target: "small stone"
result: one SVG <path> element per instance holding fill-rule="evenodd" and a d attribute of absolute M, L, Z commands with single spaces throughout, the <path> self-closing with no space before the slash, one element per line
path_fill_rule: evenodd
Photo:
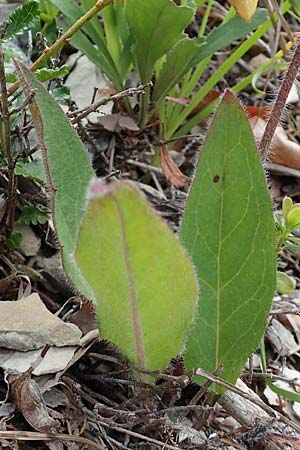
<path fill-rule="evenodd" d="M 27 297 L 17 301 L 0 301 L 0 346 L 4 349 L 10 349 L 22 351 L 27 351 L 41 348 L 47 345 L 60 347 L 67 346 L 76 346 L 80 344 L 81 332 L 79 328 L 73 324 L 63 322 L 60 318 L 53 314 L 47 309 L 38 295 L 34 293 Z"/>
<path fill-rule="evenodd" d="M 259 54 L 251 59 L 249 62 L 249 64 L 253 69 L 257 69 L 259 68 L 268 61 L 269 61 L 269 58 L 267 57 L 262 53 Z"/>
<path fill-rule="evenodd" d="M 39 250 L 41 245 L 41 241 L 39 237 L 37 237 L 33 231 L 30 226 L 22 225 L 17 225 L 14 230 L 15 232 L 23 234 L 22 235 L 22 240 L 18 248 L 18 249 L 23 255 L 27 257 L 34 256 L 38 253 Z"/>
<path fill-rule="evenodd" d="M 99 70 L 85 55 L 77 58 L 75 67 L 71 72 L 66 81 L 66 85 L 68 85 L 70 89 L 71 98 L 75 101 L 79 109 L 89 106 L 94 93 L 94 88 L 99 89 L 95 99 L 95 102 L 108 95 L 106 94 L 100 94 L 101 90 L 105 92 L 112 89 L 112 87 Z M 91 113 L 88 117 L 89 120 L 96 121 L 100 114 L 110 114 L 112 111 L 113 102 L 109 102 L 108 104 L 102 106 L 99 113 Z M 71 61 L 74 62 L 74 55 Z"/>

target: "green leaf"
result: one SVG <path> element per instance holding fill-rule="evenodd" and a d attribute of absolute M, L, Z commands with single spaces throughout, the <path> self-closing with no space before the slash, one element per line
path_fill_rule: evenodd
<path fill-rule="evenodd" d="M 298 0 L 290 0 L 290 3 L 294 9 L 298 16 L 300 16 L 300 1 Z"/>
<path fill-rule="evenodd" d="M 124 182 L 106 185 L 102 182 L 91 185 L 91 197 L 81 227 L 75 258 L 83 274 L 93 289 L 97 302 L 97 308 L 101 337 L 112 342 L 128 355 L 131 362 L 140 367 L 155 370 L 165 368 L 170 359 L 175 356 L 182 350 L 185 338 L 194 316 L 197 300 L 197 285 L 190 259 L 174 235 L 136 189 Z"/>
<path fill-rule="evenodd" d="M 287 294 L 294 291 L 296 284 L 296 283 L 295 279 L 289 276 L 285 273 L 283 272 L 277 271 L 277 292 L 281 294 Z"/>
<path fill-rule="evenodd" d="M 188 369 L 200 367 L 208 371 L 213 372 L 223 365 L 222 377 L 232 383 L 236 381 L 247 358 L 257 347 L 266 325 L 266 320 L 276 286 L 275 233 L 272 206 L 263 169 L 258 154 L 253 135 L 244 111 L 234 95 L 230 91 L 226 91 L 209 130 L 206 142 L 202 150 L 181 226 L 180 239 L 191 255 L 196 269 L 200 285 L 199 307 L 197 320 L 186 345 L 186 361 Z"/>
<path fill-rule="evenodd" d="M 292 209 L 293 205 L 293 201 L 290 197 L 286 196 L 285 196 L 282 202 L 282 208 L 283 214 L 285 221 L 286 221 L 288 213 Z"/>
<path fill-rule="evenodd" d="M 135 56 L 142 84 L 150 82 L 155 64 L 173 45 L 184 37 L 183 31 L 193 16 L 193 9 L 186 7 L 178 6 L 171 0 L 154 0 L 150 1 L 140 0 L 126 0 L 125 9 L 126 14 L 133 40 L 133 52 Z"/>
<path fill-rule="evenodd" d="M 83 145 L 62 110 L 44 87 L 25 66 L 20 63 L 15 63 L 20 74 L 25 94 L 28 94 L 29 87 L 37 91 L 31 104 L 31 112 L 42 152 L 55 227 L 59 242 L 62 247 L 62 257 L 65 270 L 76 287 L 84 294 L 93 298 L 91 290 L 83 278 L 74 260 L 74 256 L 80 223 L 87 200 L 87 194 L 89 183 L 94 173 L 86 151 Z"/>
<path fill-rule="evenodd" d="M 197 41 L 187 38 L 178 42 L 168 53 L 164 64 L 155 85 L 152 97 L 154 101 L 159 102 L 165 97 L 170 90 L 185 74 L 189 68 L 192 59 L 200 46 L 200 45 Z"/>
<path fill-rule="evenodd" d="M 44 82 L 55 79 L 57 78 L 66 76 L 69 72 L 68 66 L 64 65 L 62 66 L 54 69 L 46 68 L 39 69 L 34 72 L 35 76 L 39 81 Z"/>
<path fill-rule="evenodd" d="M 16 223 L 19 224 L 23 224 L 28 225 L 32 224 L 35 225 L 40 224 L 44 224 L 48 221 L 49 217 L 49 209 L 46 207 L 42 205 L 38 204 L 39 205 L 25 205 L 25 206 L 21 208 L 21 214 L 18 219 Z"/>
<path fill-rule="evenodd" d="M 3 24 L 0 24 L 0 28 L 6 28 L 5 33 L 2 39 L 4 42 L 25 31 L 31 28 L 35 20 L 39 15 L 39 2 L 35 0 L 29 0 L 28 2 L 15 9 L 8 19 L 9 23 L 7 27 Z"/>
<path fill-rule="evenodd" d="M 23 236 L 22 233 L 18 232 L 15 232 L 11 234 L 10 238 L 7 239 L 7 246 L 12 250 L 16 250 L 14 249 L 18 248 L 22 241 Z"/>
<path fill-rule="evenodd" d="M 288 233 L 292 232 L 293 231 L 300 226 L 300 205 L 299 203 L 295 203 L 297 204 L 294 204 L 288 213 L 286 219 L 286 229 Z"/>
<path fill-rule="evenodd" d="M 74 0 L 51 0 L 51 3 L 55 5 L 70 22 L 73 23 L 77 21 L 85 13 L 78 5 Z M 101 40 L 104 45 L 104 40 L 103 36 L 99 38 L 99 34 L 96 31 L 93 26 L 93 18 L 92 21 L 87 22 L 84 26 L 83 29 L 95 43 L 99 46 Z M 100 28 L 101 31 L 101 27 Z"/>
<path fill-rule="evenodd" d="M 60 103 L 70 101 L 71 97 L 70 94 L 70 90 L 69 86 L 65 85 L 63 85 L 61 86 L 52 88 L 51 91 L 52 96 Z"/>
<path fill-rule="evenodd" d="M 45 173 L 42 160 L 38 158 L 31 161 L 29 162 L 20 160 L 16 163 L 15 168 L 15 175 L 20 176 L 21 176 L 42 182 L 45 182 Z"/>
<path fill-rule="evenodd" d="M 5 73 L 5 79 L 7 83 L 13 83 L 17 80 L 17 76 L 13 73 Z"/>

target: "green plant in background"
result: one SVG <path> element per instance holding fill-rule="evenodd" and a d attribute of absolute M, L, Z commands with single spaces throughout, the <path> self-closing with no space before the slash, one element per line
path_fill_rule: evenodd
<path fill-rule="evenodd" d="M 282 220 L 278 214 L 275 215 L 275 220 L 277 232 L 277 251 L 279 252 L 283 250 L 299 251 L 300 247 L 300 238 L 294 235 L 292 233 L 300 228 L 300 203 L 294 203 L 290 197 L 285 197 L 283 201 L 282 208 L 283 216 Z"/>
<path fill-rule="evenodd" d="M 276 248 L 278 256 L 283 250 L 294 251 L 300 251 L 300 238 L 294 235 L 295 232 L 299 231 L 300 225 L 300 203 L 294 203 L 290 197 L 284 197 L 282 205 L 282 218 L 277 212 L 275 215 L 276 237 L 277 244 Z M 294 291 L 296 284 L 296 282 L 294 278 L 281 271 L 277 271 L 277 292 L 280 294 L 288 294 Z M 266 384 L 272 391 L 281 396 L 295 402 L 300 402 L 300 394 L 292 390 L 283 389 L 275 384 L 270 379 L 266 378 Z M 264 341 L 263 337 L 260 346 L 260 350 L 262 371 L 267 375 L 267 359 Z"/>
<path fill-rule="evenodd" d="M 15 9 L 8 19 L 6 24 L 0 24 L 0 28 L 2 29 L 1 41 L 5 42 L 20 34 L 21 34 L 25 31 L 30 29 L 37 20 L 39 13 L 39 2 L 36 0 L 29 0 L 27 3 Z"/>
<path fill-rule="evenodd" d="M 53 20 L 54 9 L 57 10 L 50 2 L 40 2 L 36 0 L 29 0 L 24 4 L 15 9 L 5 22 L 0 25 L 1 34 L 0 39 L 0 44 L 4 55 L 5 71 L 5 78 L 7 83 L 14 83 L 17 79 L 13 59 L 25 59 L 26 55 L 15 45 L 11 41 L 18 36 L 31 29 L 38 26 L 39 21 L 46 12 L 53 14 L 47 20 Z M 30 160 L 26 155 L 26 150 L 25 148 L 23 154 L 19 154 L 17 148 L 18 140 L 15 135 L 11 137 L 12 157 L 15 158 L 14 163 L 14 175 L 32 179 L 38 181 L 44 181 L 44 170 L 39 159 Z M 68 69 L 65 64 L 60 67 L 54 68 L 45 67 L 35 70 L 35 77 L 42 82 L 50 81 L 68 74 Z M 10 124 L 12 129 L 17 124 L 20 110 L 24 97 L 19 96 L 12 102 L 12 109 L 16 111 L 10 114 Z M 8 158 L 4 151 L 4 125 L 0 118 L 0 146 L 1 156 L 0 165 L 1 169 L 8 170 Z M 32 217 L 34 222 L 36 219 L 37 211 Z M 30 214 L 27 214 L 27 220 L 30 220 Z M 51 89 L 54 95 L 55 89 Z M 41 221 L 41 211 L 39 211 Z M 44 13 L 41 12 L 44 8 Z"/>
<path fill-rule="evenodd" d="M 287 250 L 288 251 L 300 251 L 300 238 L 292 234 L 300 228 L 300 204 L 293 204 L 291 197 L 286 197 L 283 199 L 282 210 L 283 214 L 282 219 L 278 213 L 275 214 L 275 219 L 277 243 L 277 253 Z M 281 294 L 286 294 L 294 290 L 295 286 L 295 280 L 282 271 L 277 271 L 277 291 Z"/>
<path fill-rule="evenodd" d="M 193 110 L 242 56 L 273 26 L 265 10 L 259 8 L 248 24 L 235 13 L 234 8 L 230 9 L 223 22 L 206 36 L 205 31 L 209 15 L 214 2 L 210 0 L 206 1 L 182 1 L 179 7 L 171 0 L 153 0 L 149 3 L 142 0 L 127 0 L 123 2 L 115 2 L 104 9 L 102 15 L 103 25 L 96 16 L 72 37 L 71 43 L 80 50 L 106 74 L 117 90 L 122 90 L 132 68 L 139 74 L 139 81 L 144 84 L 154 79 L 153 91 L 148 88 L 146 94 L 140 98 L 140 125 L 142 129 L 153 114 L 159 113 L 162 137 L 170 138 L 174 135 L 179 136 L 188 132 L 211 112 L 212 105 L 207 109 L 199 113 L 192 119 L 186 119 Z M 50 0 L 64 15 L 63 25 L 65 29 L 95 4 L 95 0 L 83 0 L 79 5 L 73 0 Z M 237 40 L 245 38 L 250 32 L 255 32 L 238 46 L 232 54 L 200 88 L 197 86 L 212 56 Z M 198 6 L 207 4 L 205 13 L 197 38 L 190 39 L 183 31 L 192 19 Z M 165 97 L 191 98 L 187 104 L 182 105 L 167 101 Z M 255 72 L 237 85 L 233 91 L 238 92 L 250 83 Z M 283 14 L 292 8 L 287 0 L 282 7 Z M 132 114 L 130 104 L 127 103 L 128 112 Z"/>
<path fill-rule="evenodd" d="M 17 36 L 22 34 L 26 31 L 36 27 L 40 20 L 45 22 L 45 24 L 54 24 L 53 20 L 59 10 L 48 1 L 29 0 L 28 2 L 20 6 L 14 10 L 5 23 L 0 24 L 0 29 L 3 30 L 2 35 L 0 38 L 5 56 L 6 74 L 6 79 L 8 83 L 14 83 L 17 78 L 12 69 L 14 67 L 12 60 L 14 58 L 20 59 L 24 56 L 21 51 L 16 48 L 9 45 L 9 42 Z M 65 77 L 68 73 L 68 69 L 66 65 L 62 65 L 61 67 L 54 68 L 44 67 L 35 71 L 36 78 L 43 82 L 49 81 L 59 77 Z M 45 32 L 44 28 L 40 31 Z"/>
<path fill-rule="evenodd" d="M 19 224 L 29 225 L 32 224 L 32 225 L 43 224 L 47 223 L 49 219 L 49 209 L 43 205 L 39 204 L 38 204 L 34 206 L 32 205 L 26 205 L 21 208 L 21 214 L 18 219 L 16 223 Z"/>

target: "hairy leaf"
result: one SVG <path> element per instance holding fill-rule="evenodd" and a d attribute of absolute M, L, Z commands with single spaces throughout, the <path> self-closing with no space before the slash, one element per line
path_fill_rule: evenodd
<path fill-rule="evenodd" d="M 21 176 L 42 182 L 45 182 L 45 173 L 42 160 L 38 158 L 28 162 L 26 161 L 20 160 L 16 163 L 15 168 L 15 175 L 20 176 Z"/>
<path fill-rule="evenodd" d="M 263 169 L 259 157 L 252 132 L 245 113 L 235 97 L 230 91 L 226 91 L 209 130 L 206 142 L 202 150 L 181 226 L 180 239 L 191 255 L 197 272 L 200 285 L 199 307 L 197 320 L 186 346 L 186 362 L 188 368 L 200 367 L 213 372 L 223 365 L 222 377 L 231 382 L 235 382 L 247 358 L 257 348 L 266 325 L 266 320 L 276 286 L 275 233 L 272 206 Z"/>
<path fill-rule="evenodd" d="M 101 337 L 111 341 L 127 354 L 131 362 L 143 368 L 154 370 L 164 368 L 170 359 L 178 354 L 182 349 L 184 340 L 194 316 L 197 300 L 197 286 L 190 259 L 169 229 L 136 189 L 126 183 L 115 183 L 108 186 L 103 183 L 96 182 L 91 185 L 91 197 L 81 227 L 75 257 L 81 271 L 93 289 L 98 305 L 97 312 Z"/>
<path fill-rule="evenodd" d="M 61 109 L 44 87 L 23 64 L 15 63 L 20 74 L 25 94 L 29 94 L 29 88 L 37 90 L 31 106 L 32 116 L 42 151 L 47 182 L 50 195 L 54 222 L 59 242 L 62 247 L 63 264 L 66 271 L 76 288 L 92 298 L 92 292 L 80 273 L 74 259 L 76 245 L 80 224 L 87 201 L 87 191 L 93 172 L 89 158 L 83 145 Z"/>
<path fill-rule="evenodd" d="M 35 0 L 29 0 L 28 2 L 15 9 L 8 19 L 9 25 L 5 27 L 4 24 L 0 24 L 0 28 L 6 27 L 6 31 L 1 41 L 6 41 L 23 32 L 31 28 L 35 20 L 39 15 L 39 2 Z"/>
<path fill-rule="evenodd" d="M 188 7 L 178 6 L 171 0 L 154 0 L 150 1 L 140 0 L 126 0 L 125 9 L 129 26 L 133 39 L 133 52 L 135 56 L 142 84 L 146 83 L 150 81 L 155 64 L 173 45 L 184 37 L 183 31 L 193 16 L 193 9 Z"/>

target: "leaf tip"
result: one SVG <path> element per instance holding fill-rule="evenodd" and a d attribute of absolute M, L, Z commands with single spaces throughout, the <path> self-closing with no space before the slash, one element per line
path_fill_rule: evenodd
<path fill-rule="evenodd" d="M 225 89 L 223 96 L 222 101 L 227 102 L 233 102 L 231 101 L 236 100 L 236 97 L 233 92 L 229 89 Z"/>
<path fill-rule="evenodd" d="M 109 186 L 104 180 L 96 178 L 92 178 L 89 188 L 89 198 L 93 198 L 101 196 L 103 196 L 107 193 L 109 188 L 107 187 Z"/>

